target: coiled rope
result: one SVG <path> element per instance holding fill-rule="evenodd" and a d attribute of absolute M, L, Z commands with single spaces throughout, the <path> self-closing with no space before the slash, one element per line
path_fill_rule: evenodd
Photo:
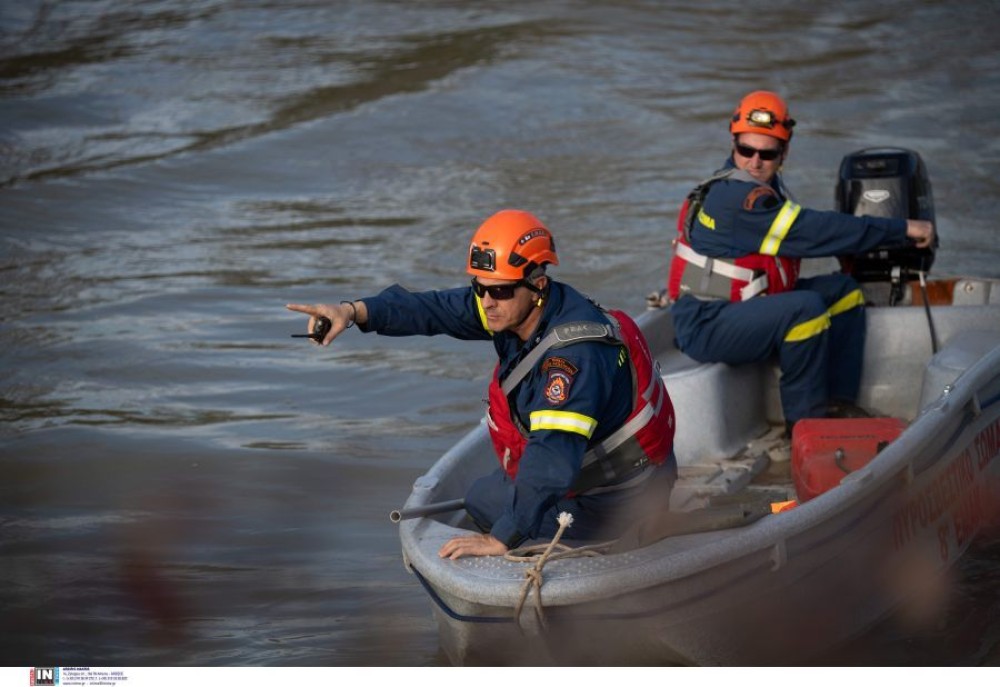
<path fill-rule="evenodd" d="M 520 629 L 523 629 L 520 620 L 525 602 L 530 592 L 534 587 L 535 614 L 540 626 L 548 629 L 541 597 L 541 588 L 544 581 L 542 570 L 548 561 L 576 557 L 585 557 L 600 556 L 617 541 L 617 540 L 574 548 L 558 543 L 565 530 L 572 525 L 573 519 L 571 513 L 561 512 L 557 518 L 559 527 L 552 540 L 547 544 L 537 544 L 508 551 L 504 556 L 506 560 L 517 562 L 534 562 L 534 566 L 525 571 L 525 581 L 522 587 L 520 597 L 514 612 L 514 619 Z"/>

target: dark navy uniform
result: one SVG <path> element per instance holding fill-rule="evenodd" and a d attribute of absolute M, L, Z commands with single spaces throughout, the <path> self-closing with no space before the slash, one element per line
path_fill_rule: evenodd
<path fill-rule="evenodd" d="M 633 391 L 631 373 L 624 347 L 594 342 L 583 342 L 549 351 L 520 384 L 512 403 L 521 422 L 531 432 L 514 481 L 500 468 L 475 482 L 466 496 L 466 509 L 480 527 L 511 548 L 528 538 L 551 537 L 557 529 L 556 515 L 563 510 L 574 515 L 574 523 L 564 536 L 584 539 L 600 535 L 601 527 L 618 514 L 632 490 L 566 497 L 578 476 L 586 449 L 607 437 L 624 423 L 632 409 Z M 607 318 L 595 304 L 568 285 L 551 281 L 539 326 L 528 343 L 509 331 L 494 333 L 488 329 L 480 301 L 470 288 L 412 293 L 396 285 L 365 301 L 369 320 L 361 329 L 391 336 L 446 334 L 462 340 L 492 340 L 499 357 L 499 379 L 503 380 L 554 325 L 582 321 L 607 322 Z"/>
<path fill-rule="evenodd" d="M 786 421 L 791 424 L 802 418 L 823 416 L 830 398 L 854 402 L 859 392 L 865 335 L 864 301 L 857 283 L 849 275 L 839 273 L 790 281 L 791 290 L 775 291 L 743 301 L 701 299 L 693 295 L 682 295 L 671 305 L 679 348 L 698 361 L 737 364 L 766 360 L 777 353 L 781 369 L 781 398 Z M 689 238 L 692 249 L 707 257 L 733 259 L 753 255 L 790 259 L 797 273 L 797 259 L 862 253 L 876 247 L 906 244 L 906 220 L 895 218 L 857 217 L 838 212 L 810 210 L 793 202 L 777 175 L 769 186 L 730 177 L 711 184 L 701 211 L 692 225 Z M 725 168 L 736 166 L 731 156 Z"/>

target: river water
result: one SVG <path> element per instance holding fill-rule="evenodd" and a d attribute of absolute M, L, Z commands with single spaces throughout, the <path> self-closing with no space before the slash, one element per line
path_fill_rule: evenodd
<path fill-rule="evenodd" d="M 162 0 L 18 1 L 0 8 L 0 662 L 6 665 L 434 666 L 444 664 L 426 595 L 402 566 L 397 535 L 386 514 L 405 500 L 413 480 L 480 417 L 492 348 L 442 339 L 381 339 L 350 332 L 327 349 L 288 337 L 306 322 L 282 309 L 286 302 L 328 302 L 366 295 L 396 282 L 418 289 L 461 285 L 467 239 L 481 220 L 501 207 L 524 207 L 543 217 L 558 237 L 562 263 L 555 274 L 611 306 L 640 311 L 646 294 L 662 286 L 676 208 L 690 186 L 721 163 L 727 148 L 726 118 L 743 92 L 766 87 L 785 93 L 799 122 L 785 177 L 804 205 L 831 209 L 840 158 L 861 147 L 889 145 L 917 149 L 931 172 L 941 243 L 934 271 L 1000 277 L 995 219 L 1000 206 L 1000 9 L 995 2 L 886 0 L 878 3 L 612 1 Z M 914 638 L 889 622 L 828 663 L 997 665 L 1000 661 L 1000 549 L 986 541 L 954 575 L 954 606 L 936 626 Z"/>

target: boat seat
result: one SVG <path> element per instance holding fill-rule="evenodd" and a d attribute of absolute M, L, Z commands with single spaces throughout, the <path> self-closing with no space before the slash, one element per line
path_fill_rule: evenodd
<path fill-rule="evenodd" d="M 923 378 L 920 400 L 921 409 L 938 398 L 946 386 L 951 384 L 966 370 L 983 357 L 987 352 L 1000 345 L 1000 333 L 993 331 L 972 330 L 957 333 L 948 340 L 947 344 L 932 356 L 926 367 Z"/>
<path fill-rule="evenodd" d="M 763 392 L 767 369 L 765 364 L 732 366 L 722 363 L 700 363 L 677 351 L 666 360 L 661 360 L 661 370 L 668 392 L 673 399 L 685 399 L 684 403 L 674 403 L 677 426 L 674 442 L 675 453 L 679 465 L 689 465 L 728 458 L 737 455 L 746 445 L 749 439 L 759 435 L 767 428 L 766 407 L 758 400 Z"/>

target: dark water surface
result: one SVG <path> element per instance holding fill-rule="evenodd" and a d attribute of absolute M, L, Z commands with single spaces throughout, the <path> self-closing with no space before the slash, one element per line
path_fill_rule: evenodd
<path fill-rule="evenodd" d="M 478 418 L 493 349 L 441 339 L 388 340 L 351 332 L 326 350 L 287 337 L 306 323 L 283 309 L 285 302 L 326 302 L 370 294 L 396 281 L 415 289 L 458 285 L 468 238 L 480 221 L 500 207 L 523 207 L 539 214 L 558 235 L 562 263 L 556 274 L 613 307 L 641 311 L 645 294 L 661 286 L 676 207 L 690 186 L 719 164 L 727 151 L 726 117 L 744 91 L 766 87 L 785 93 L 799 122 L 786 177 L 803 204 L 830 209 L 840 158 L 866 145 L 904 146 L 921 152 L 932 176 L 941 243 L 934 271 L 1000 277 L 996 219 L 1000 206 L 1000 9 L 995 2 L 889 1 L 878 3 L 577 1 L 165 0 L 46 2 L 23 0 L 0 8 L 0 655 L 5 665 L 440 665 L 428 599 L 403 566 L 388 511 L 403 504 L 413 481 Z M 953 575 L 952 602 L 932 626 L 914 630 L 892 620 L 829 663 L 998 665 L 1000 551 L 988 541 Z"/>

